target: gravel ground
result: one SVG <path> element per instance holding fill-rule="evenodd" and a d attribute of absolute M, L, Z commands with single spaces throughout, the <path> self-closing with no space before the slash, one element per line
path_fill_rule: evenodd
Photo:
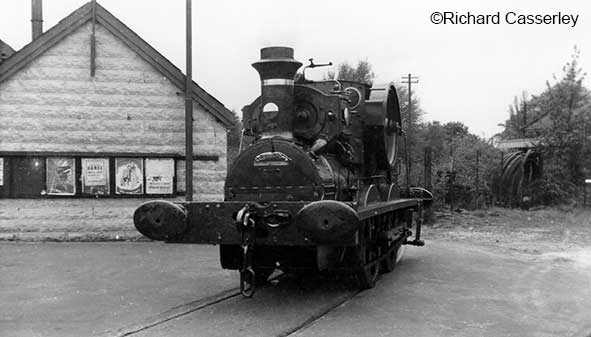
<path fill-rule="evenodd" d="M 424 227 L 425 248 L 410 247 L 396 271 L 382 276 L 376 288 L 363 292 L 316 323 L 300 331 L 300 336 L 387 336 L 394 335 L 411 336 L 566 336 L 587 336 L 591 299 L 591 212 L 586 210 L 547 210 L 527 211 L 499 209 L 437 214 L 437 222 Z M 217 247 L 194 245 L 171 245 L 155 242 L 71 243 L 45 243 L 1 242 L 0 247 L 0 265 L 2 269 L 0 299 L 0 336 L 81 336 L 113 334 L 120 328 L 134 325 L 168 310 L 236 286 L 236 273 L 219 269 Z M 198 311 L 145 332 L 145 335 L 239 335 L 248 336 L 277 335 L 318 311 L 309 311 L 312 306 L 319 308 L 342 296 L 339 291 L 302 291 L 300 285 L 282 282 L 259 293 L 253 301 L 237 298 L 209 309 Z"/>
<path fill-rule="evenodd" d="M 448 241 L 466 242 L 511 255 L 522 255 L 534 257 L 544 257 L 563 258 L 585 264 L 591 265 L 591 209 L 541 209 L 532 211 L 496 208 L 486 210 L 451 212 L 435 212 L 435 222 L 427 225 L 424 231 L 426 239 L 442 239 Z"/>

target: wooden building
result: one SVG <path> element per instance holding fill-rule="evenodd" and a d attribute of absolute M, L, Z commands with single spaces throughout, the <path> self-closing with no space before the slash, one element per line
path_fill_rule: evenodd
<path fill-rule="evenodd" d="M 59 237 L 86 235 L 114 236 L 121 231 L 133 230 L 132 213 L 143 200 L 158 198 L 183 198 L 185 185 L 184 74 L 168 60 L 103 7 L 90 1 L 0 63 L 0 238 Z M 226 130 L 233 124 L 233 115 L 220 102 L 193 82 L 194 156 L 193 184 L 195 200 L 222 200 L 226 168 Z"/>

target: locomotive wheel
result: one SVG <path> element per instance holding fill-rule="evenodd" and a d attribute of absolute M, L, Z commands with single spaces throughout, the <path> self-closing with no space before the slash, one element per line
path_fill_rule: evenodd
<path fill-rule="evenodd" d="M 394 248 L 389 251 L 386 255 L 382 261 L 381 266 L 381 272 L 388 273 L 394 270 L 395 267 L 402 257 L 404 253 L 404 247 L 402 244 L 401 240 L 398 240 L 393 243 Z"/>
<path fill-rule="evenodd" d="M 369 240 L 369 232 L 373 229 L 369 222 L 364 232 L 365 233 L 360 233 L 360 243 L 355 250 L 356 260 L 356 277 L 360 288 L 365 289 L 373 288 L 378 277 L 380 268 L 379 269 L 378 255 L 377 251 Z"/>
<path fill-rule="evenodd" d="M 379 272 L 379 263 L 375 261 L 376 256 L 365 245 L 358 247 L 359 251 L 358 252 L 360 265 L 357 267 L 358 269 L 356 273 L 357 280 L 359 284 L 360 288 L 365 289 L 374 288 Z"/>

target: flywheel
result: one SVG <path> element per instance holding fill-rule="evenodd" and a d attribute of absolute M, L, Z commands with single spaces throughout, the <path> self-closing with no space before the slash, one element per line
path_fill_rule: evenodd
<path fill-rule="evenodd" d="M 394 166 L 397 156 L 398 141 L 402 132 L 401 124 L 401 116 L 398 96 L 394 85 L 389 84 L 385 85 L 378 85 L 371 88 L 369 100 L 366 103 L 367 115 L 366 125 L 383 126 L 383 141 L 385 153 L 384 152 L 385 159 L 390 166 Z"/>

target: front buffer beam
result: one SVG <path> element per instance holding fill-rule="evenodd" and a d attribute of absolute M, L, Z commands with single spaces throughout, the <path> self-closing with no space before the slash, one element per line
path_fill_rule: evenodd
<path fill-rule="evenodd" d="M 143 203 L 134 213 L 134 222 L 138 231 L 150 239 L 169 242 L 209 244 L 241 244 L 254 242 L 258 245 L 310 246 L 321 244 L 355 245 L 359 219 L 353 209 L 345 203 L 333 201 L 299 202 L 275 202 L 263 204 L 255 202 L 234 201 L 220 202 L 183 202 L 175 203 L 160 200 Z M 248 221 L 253 223 L 255 231 L 244 231 L 244 219 L 248 215 Z M 333 234 L 336 227 L 342 231 L 336 241 L 335 237 L 324 233 L 332 230 Z M 325 216 L 321 218 L 322 209 L 326 209 Z"/>

